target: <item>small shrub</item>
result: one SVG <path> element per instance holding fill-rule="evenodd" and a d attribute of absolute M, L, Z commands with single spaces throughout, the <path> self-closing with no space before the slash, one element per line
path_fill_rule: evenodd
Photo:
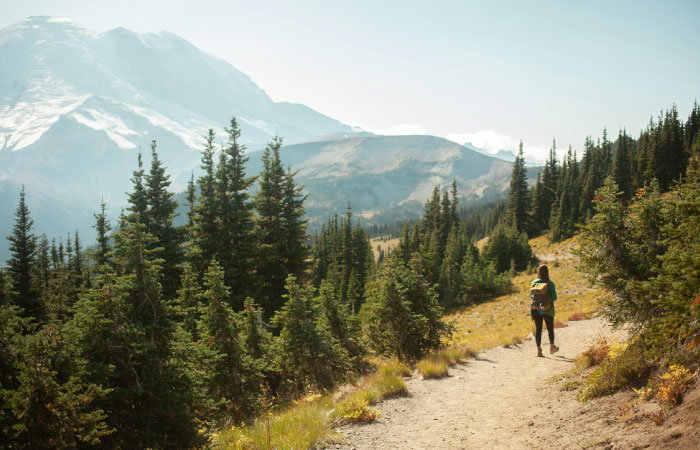
<path fill-rule="evenodd" d="M 587 357 L 590 363 L 590 366 L 595 366 L 599 364 L 607 358 L 609 354 L 610 349 L 610 345 L 605 338 L 600 338 L 585 351 L 581 354 L 585 357 Z"/>
<path fill-rule="evenodd" d="M 442 377 L 447 376 L 448 372 L 448 364 L 444 361 L 428 358 L 420 361 L 416 364 L 416 368 L 421 375 L 426 379 L 431 378 L 438 378 Z"/>
<path fill-rule="evenodd" d="M 608 356 L 608 358 L 613 359 L 617 358 L 618 357 L 623 354 L 626 349 L 628 348 L 628 344 L 626 343 L 616 342 L 612 342 L 609 347 Z"/>
<path fill-rule="evenodd" d="M 670 409 L 681 401 L 683 395 L 694 380 L 694 376 L 685 367 L 677 365 L 671 365 L 666 373 L 662 376 L 660 381 L 657 386 L 657 392 L 655 396 L 660 406 L 665 409 Z"/>
<path fill-rule="evenodd" d="M 568 324 L 561 322 L 558 321 L 554 323 L 554 328 L 561 328 L 568 327 Z"/>
<path fill-rule="evenodd" d="M 338 404 L 334 412 L 336 420 L 347 423 L 354 423 L 373 422 L 377 419 L 379 414 L 377 410 L 368 405 L 375 402 L 376 398 L 373 392 L 365 390 L 360 390 L 355 393 Z"/>
<path fill-rule="evenodd" d="M 608 347 L 606 355 L 600 364 L 590 375 L 579 395 L 579 400 L 583 401 L 613 393 L 623 387 L 638 381 L 649 373 L 651 366 L 644 356 L 640 341 L 636 341 L 627 347 L 617 356 L 613 358 L 608 357 L 610 348 L 607 344 L 598 346 L 590 358 L 598 358 L 602 352 L 600 348 Z"/>

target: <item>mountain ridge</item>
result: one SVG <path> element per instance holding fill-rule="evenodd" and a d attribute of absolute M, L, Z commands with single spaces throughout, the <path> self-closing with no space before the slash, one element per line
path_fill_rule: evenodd
<path fill-rule="evenodd" d="M 36 222 L 35 233 L 58 237 L 78 230 L 86 243 L 94 237 L 93 215 L 104 200 L 113 220 L 126 205 L 126 194 L 131 188 L 130 175 L 136 167 L 137 152 L 144 152 L 144 165 L 149 165 L 151 141 L 156 140 L 159 157 L 168 170 L 174 192 L 182 192 L 192 173 L 198 173 L 204 137 L 210 127 L 217 132 L 217 145 L 227 139 L 223 129 L 234 115 L 242 129 L 241 142 L 250 149 L 249 175 L 260 173 L 260 149 L 276 135 L 284 137 L 283 161 L 299 171 L 298 180 L 310 195 L 305 207 L 312 223 L 344 209 L 349 200 L 357 213 L 391 220 L 416 216 L 437 183 L 444 186 L 456 177 L 464 200 L 502 196 L 510 173 L 510 164 L 489 156 L 477 155 L 478 149 L 431 136 L 379 136 L 355 130 L 302 104 L 273 101 L 248 75 L 171 32 L 135 33 L 121 27 L 99 33 L 65 19 L 39 15 L 0 29 L 0 210 L 8 212 L 0 217 L 0 235 L 8 235 L 14 219 L 13 215 L 22 185 L 26 188 L 28 205 Z M 6 243 L 0 246 L 0 261 L 8 257 Z"/>

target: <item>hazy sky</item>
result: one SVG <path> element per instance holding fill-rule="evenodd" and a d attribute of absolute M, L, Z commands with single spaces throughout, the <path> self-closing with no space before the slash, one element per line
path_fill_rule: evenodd
<path fill-rule="evenodd" d="M 559 147 L 571 145 L 580 152 L 586 135 L 600 136 L 604 125 L 614 137 L 622 126 L 635 136 L 653 115 L 675 103 L 685 120 L 695 99 L 700 100 L 700 1 L 470 1 L 412 0 L 283 1 L 183 0 L 0 0 L 0 28 L 31 15 L 54 15 L 67 17 L 91 29 L 106 30 L 120 26 L 139 32 L 169 30 L 229 62 L 247 74 L 276 101 L 300 102 L 346 123 L 379 132 L 427 133 L 470 142 L 482 147 L 514 149 L 521 138 L 529 155 L 543 155 L 555 136 Z"/>

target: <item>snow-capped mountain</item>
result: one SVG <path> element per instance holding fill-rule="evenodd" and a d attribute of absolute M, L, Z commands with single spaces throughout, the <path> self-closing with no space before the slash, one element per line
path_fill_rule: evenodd
<path fill-rule="evenodd" d="M 90 31 L 68 20 L 51 17 L 31 17 L 0 31 L 0 266 L 9 257 L 5 237 L 10 233 L 21 186 L 25 186 L 28 205 L 35 222 L 35 233 L 54 238 L 79 230 L 85 244 L 94 242 L 93 217 L 103 199 L 113 220 L 126 205 L 126 193 L 132 189 L 130 179 L 140 147 L 146 168 L 150 161 L 150 143 L 156 139 L 160 156 L 173 180 L 172 191 L 182 190 L 193 171 L 197 177 L 203 138 L 209 128 L 216 129 L 220 141 L 226 140 L 222 130 L 235 115 L 243 132 L 241 138 L 251 151 L 247 174 L 256 176 L 261 170 L 259 149 L 277 133 L 285 139 L 281 154 L 284 163 L 298 171 L 297 179 L 309 195 L 305 205 L 312 224 L 325 220 L 330 213 L 343 212 L 349 200 L 356 215 L 381 222 L 417 216 L 436 183 L 445 186 L 457 178 L 461 199 L 482 199 L 502 196 L 507 188 L 512 166 L 509 162 L 479 153 L 479 149 L 431 136 L 378 136 L 356 130 L 300 104 L 275 103 L 247 75 L 171 33 L 136 33 L 120 28 L 104 32 Z"/>
<path fill-rule="evenodd" d="M 151 140 L 157 140 L 159 153 L 177 187 L 183 186 L 192 169 L 198 165 L 204 136 L 209 128 L 222 132 L 232 116 L 236 117 L 242 130 L 242 141 L 252 149 L 260 148 L 277 133 L 289 143 L 300 142 L 319 135 L 350 132 L 351 128 L 303 105 L 275 102 L 247 76 L 228 63 L 201 50 L 171 32 L 135 33 L 123 28 L 102 32 L 89 30 L 67 19 L 52 17 L 32 17 L 0 30 L 0 212 L 0 237 L 11 229 L 12 215 L 21 185 L 25 185 L 30 209 L 37 219 L 35 231 L 55 236 L 58 230 L 89 229 L 102 197 L 116 213 L 124 204 L 126 191 L 130 189 L 129 176 L 135 165 L 137 150 L 141 147 L 147 165 Z M 0 260 L 4 260 L 6 243 L 1 243 Z M 51 224 L 42 218 L 52 217 Z"/>

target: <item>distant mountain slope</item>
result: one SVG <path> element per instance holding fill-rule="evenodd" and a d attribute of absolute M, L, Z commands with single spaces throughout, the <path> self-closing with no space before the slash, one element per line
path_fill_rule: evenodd
<path fill-rule="evenodd" d="M 28 203 L 36 223 L 36 232 L 57 236 L 76 228 L 91 234 L 92 213 L 97 211 L 102 197 L 115 214 L 123 206 L 138 148 L 142 149 L 147 164 L 151 139 L 158 140 L 159 153 L 174 181 L 174 188 L 182 188 L 192 169 L 198 165 L 204 136 L 210 126 L 222 133 L 232 116 L 238 117 L 243 141 L 251 148 L 261 148 L 277 133 L 291 143 L 304 141 L 319 135 L 350 132 L 351 128 L 303 105 L 275 102 L 246 75 L 226 62 L 198 49 L 185 40 L 171 33 L 135 33 L 122 28 L 100 33 L 86 29 L 66 19 L 51 17 L 31 17 L 0 30 L 0 200 L 0 262 L 7 256 L 5 235 L 9 232 L 21 184 L 26 186 Z"/>
<path fill-rule="evenodd" d="M 415 136 L 351 136 L 285 146 L 280 150 L 283 162 L 297 172 L 297 181 L 304 186 L 309 196 L 305 204 L 311 222 L 323 221 L 329 213 L 342 213 L 349 201 L 355 214 L 385 222 L 401 218 L 416 216 L 422 211 L 422 205 L 430 196 L 435 185 L 447 186 L 456 178 L 461 202 L 480 199 L 501 197 L 508 190 L 513 164 L 480 153 L 470 146 L 463 146 L 439 137 L 419 135 Z M 262 151 L 249 153 L 248 173 L 255 174 L 261 170 L 260 156 Z M 529 169 L 531 180 L 535 175 L 537 169 Z"/>

